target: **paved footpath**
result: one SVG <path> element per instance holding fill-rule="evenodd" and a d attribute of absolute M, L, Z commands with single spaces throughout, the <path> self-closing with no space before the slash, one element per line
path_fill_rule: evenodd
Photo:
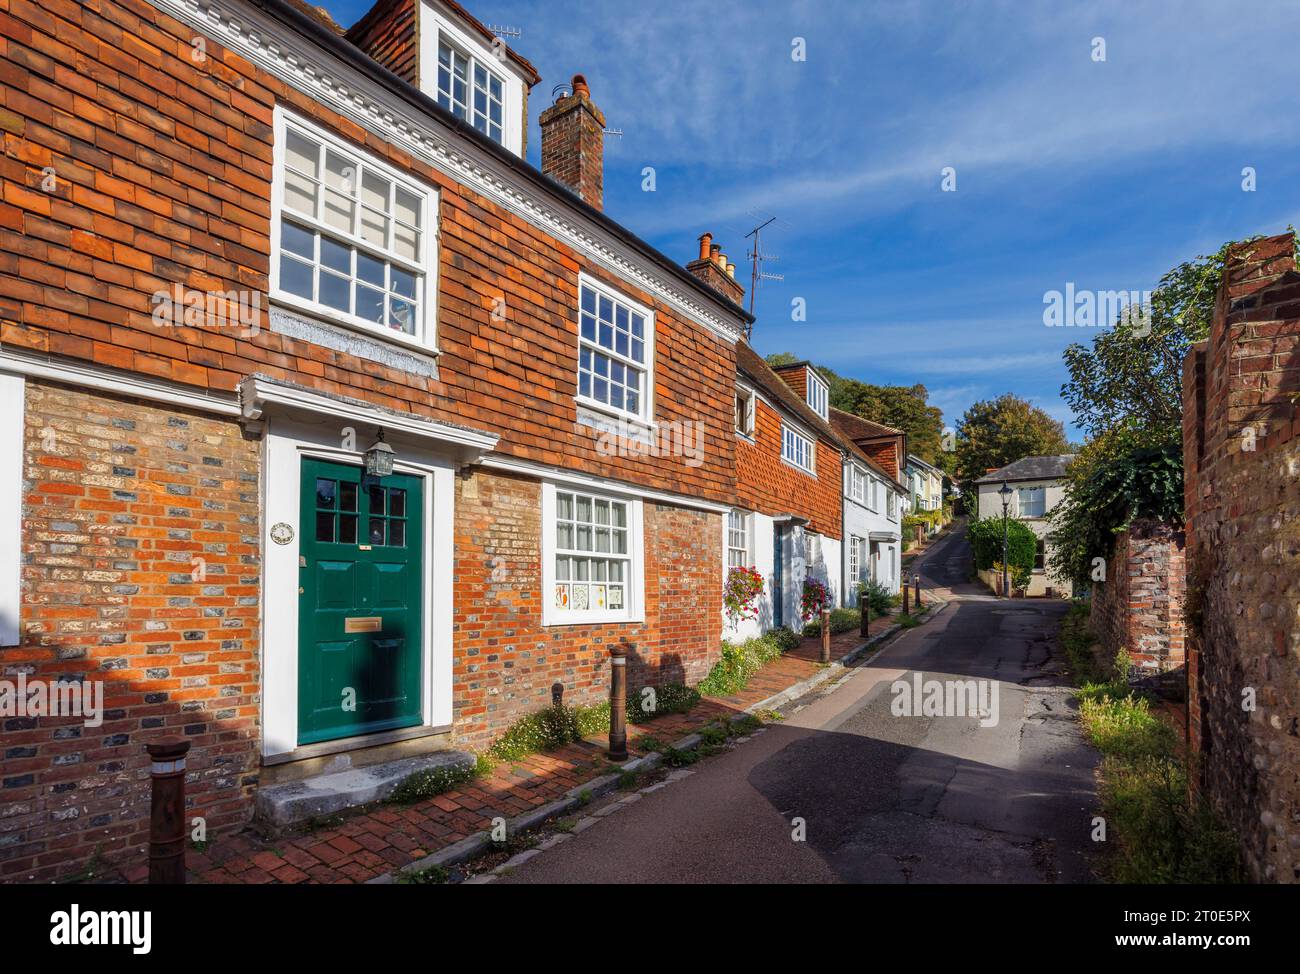
<path fill-rule="evenodd" d="M 929 623 L 900 637 L 829 690 L 823 689 L 785 708 L 790 717 L 730 751 L 697 765 L 692 774 L 623 807 L 581 834 L 517 867 L 497 881 L 512 883 L 606 882 L 1088 882 L 1096 755 L 1082 740 L 1053 638 L 1064 603 L 1035 600 L 997 600 L 966 580 L 969 557 L 961 525 L 927 549 L 914 568 L 953 601 Z M 997 687 L 998 721 L 983 727 L 977 717 L 895 717 L 891 684 L 916 673 L 928 680 L 986 680 Z"/>

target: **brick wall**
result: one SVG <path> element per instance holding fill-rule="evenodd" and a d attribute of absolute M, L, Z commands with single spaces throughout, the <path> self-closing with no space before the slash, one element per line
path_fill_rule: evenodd
<path fill-rule="evenodd" d="M 1184 364 L 1184 444 L 1189 601 L 1195 625 L 1189 627 L 1189 738 L 1200 756 L 1199 787 L 1238 834 L 1248 868 L 1257 880 L 1300 883 L 1300 625 L 1300 430 L 1294 398 L 1300 390 L 1300 282 L 1290 233 L 1240 246 L 1229 258 L 1209 338 L 1189 354 Z M 1254 710 L 1242 707 L 1253 696 Z"/>
<path fill-rule="evenodd" d="M 755 400 L 753 443 L 742 440 L 736 442 L 737 499 L 740 507 L 769 515 L 792 513 L 808 517 L 810 530 L 837 540 L 842 536 L 841 508 L 842 462 L 840 450 L 821 440 L 814 440 L 816 476 L 800 470 L 782 459 L 782 422 L 780 413 L 759 398 Z"/>
<path fill-rule="evenodd" d="M 1117 537 L 1114 551 L 1107 564 L 1105 581 L 1092 588 L 1091 625 L 1110 659 L 1122 648 L 1127 651 L 1132 665 L 1142 674 L 1168 671 L 1184 665 L 1185 533 L 1159 521 L 1138 521 Z"/>
<path fill-rule="evenodd" d="M 157 736 L 179 732 L 192 741 L 187 782 L 188 808 L 214 829 L 246 820 L 256 779 L 260 672 L 256 638 L 258 611 L 258 443 L 247 441 L 236 422 L 29 380 L 26 397 L 21 645 L 0 650 L 0 679 L 103 681 L 105 710 L 102 727 L 90 728 L 77 718 L 11 717 L 3 725 L 4 770 L 0 786 L 0 878 L 49 880 L 64 864 L 139 846 L 147 840 L 150 787 L 145 743 Z"/>
<path fill-rule="evenodd" d="M 250 373 L 501 434 L 500 451 L 520 458 L 730 503 L 734 493 L 733 414 L 735 363 L 733 347 L 663 302 L 609 275 L 577 251 L 309 99 L 207 38 L 203 58 L 195 59 L 194 32 L 142 0 L 100 0 L 94 7 L 67 0 L 10 0 L 0 15 L 0 131 L 4 131 L 3 199 L 0 203 L 0 344 L 89 361 L 203 388 L 230 391 Z M 438 279 L 438 375 L 418 374 L 271 331 L 264 311 L 257 333 L 247 337 L 220 326 L 162 327 L 153 322 L 151 296 L 177 283 L 203 292 L 268 288 L 273 108 L 279 103 L 441 191 Z M 578 278 L 584 270 L 655 311 L 656 421 L 703 424 L 704 460 L 602 453 L 599 433 L 576 422 Z M 54 188 L 46 191 L 45 167 L 55 170 Z"/>
<path fill-rule="evenodd" d="M 636 647 L 629 660 L 629 687 L 700 681 L 716 661 L 721 639 L 721 516 L 646 501 L 644 508 L 645 570 L 645 623 L 542 627 L 541 544 L 541 484 L 534 480 L 484 471 L 459 479 L 456 503 L 456 593 L 454 687 L 456 741 L 478 749 L 490 743 L 515 719 L 550 704 L 552 684 L 562 683 L 567 703 L 588 704 L 607 699 L 609 690 L 608 646 L 625 638 Z"/>

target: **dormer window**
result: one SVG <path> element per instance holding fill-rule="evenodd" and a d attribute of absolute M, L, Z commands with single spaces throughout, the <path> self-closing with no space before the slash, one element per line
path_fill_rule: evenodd
<path fill-rule="evenodd" d="M 824 420 L 828 420 L 829 398 L 829 386 L 810 366 L 807 371 L 807 395 L 808 403 L 817 414 Z"/>
<path fill-rule="evenodd" d="M 440 37 L 438 48 L 437 98 L 440 105 L 499 143 L 504 143 L 504 110 L 505 82 L 480 60 L 470 56 Z"/>

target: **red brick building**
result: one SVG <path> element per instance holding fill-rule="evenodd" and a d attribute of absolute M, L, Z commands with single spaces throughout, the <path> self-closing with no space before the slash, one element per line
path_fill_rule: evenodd
<path fill-rule="evenodd" d="M 97 0 L 9 0 L 0 16 L 4 197 L 0 207 L 0 401 L 4 406 L 1 509 L 21 543 L 0 559 L 0 680 L 41 688 L 102 687 L 102 720 L 10 712 L 3 720 L 4 768 L 0 783 L 0 878 L 50 878 L 92 855 L 139 849 L 149 817 L 146 742 L 165 733 L 190 739 L 189 802 L 211 829 L 246 822 L 258 787 L 315 773 L 327 762 L 365 764 L 452 746 L 482 748 L 515 719 L 548 703 L 557 682 L 570 702 L 594 702 L 606 692 L 610 643 L 634 645 L 632 684 L 698 681 L 710 668 L 720 640 L 723 519 L 735 503 L 735 349 L 748 317 L 733 298 L 709 286 L 601 213 L 601 115 L 582 79 L 542 114 L 543 172 L 523 160 L 534 68 L 450 0 L 383 0 L 348 33 L 297 0 Z"/>

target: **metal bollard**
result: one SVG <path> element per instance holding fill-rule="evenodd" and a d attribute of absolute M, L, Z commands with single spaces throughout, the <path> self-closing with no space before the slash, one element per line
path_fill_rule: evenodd
<path fill-rule="evenodd" d="M 902 589 L 902 614 L 909 614 L 909 587 L 904 579 L 901 587 Z"/>
<path fill-rule="evenodd" d="M 870 612 L 870 603 L 865 593 L 860 593 L 859 597 L 860 619 L 860 636 L 865 637 L 869 636 Z"/>
<path fill-rule="evenodd" d="M 184 884 L 186 880 L 185 843 L 185 784 L 186 756 L 191 746 L 190 742 L 181 738 L 165 738 L 145 746 L 151 760 L 151 806 L 149 852 L 149 884 Z"/>
<path fill-rule="evenodd" d="M 831 627 L 830 623 L 831 613 L 830 609 L 824 607 L 821 611 L 821 663 L 829 663 L 831 658 L 830 652 L 831 646 Z"/>
<path fill-rule="evenodd" d="M 623 761 L 627 759 L 626 702 L 627 678 L 626 674 L 627 650 L 624 644 L 610 647 L 611 667 L 610 722 L 608 758 L 613 761 Z"/>
<path fill-rule="evenodd" d="M 915 599 L 915 607 L 918 611 L 922 605 L 920 581 L 920 575 L 918 573 L 914 575 Z"/>

